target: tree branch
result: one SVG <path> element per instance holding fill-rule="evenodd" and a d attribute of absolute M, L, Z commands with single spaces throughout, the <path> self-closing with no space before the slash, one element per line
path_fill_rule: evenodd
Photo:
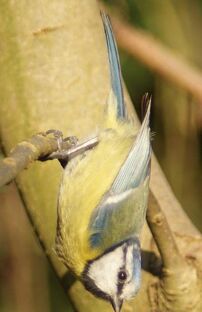
<path fill-rule="evenodd" d="M 159 204 L 157 199 L 154 194 L 155 193 L 150 192 L 149 199 L 149 205 L 147 211 L 147 221 L 161 255 L 164 267 L 168 268 L 172 268 L 178 265 L 182 265 L 183 258 L 180 254 L 173 235 L 166 218 Z M 172 253 L 170 252 L 172 249 Z"/>
<path fill-rule="evenodd" d="M 16 146 L 10 153 L 8 157 L 4 158 L 0 163 L 0 187 L 12 181 L 16 176 L 19 173 L 29 165 L 33 161 L 50 154 L 58 149 L 57 140 L 53 138 L 48 138 L 46 135 L 38 134 L 33 136 L 29 139 L 18 144 Z"/>
<path fill-rule="evenodd" d="M 45 133 L 38 134 L 31 137 L 31 139 L 22 142 L 16 145 L 16 147 L 10 152 L 9 156 L 0 161 L 0 187 L 10 182 L 24 169 L 31 163 L 36 160 L 40 160 L 42 161 L 54 159 L 58 159 L 62 165 L 67 163 L 69 159 L 73 158 L 98 144 L 98 138 L 94 137 L 78 144 L 70 139 L 76 137 L 69 137 L 62 140 L 62 133 L 57 130 L 49 130 Z M 52 132 L 55 136 L 53 139 L 46 136 Z M 58 137 L 56 134 L 60 133 L 60 144 L 58 141 Z"/>
<path fill-rule="evenodd" d="M 161 256 L 163 264 L 161 274 L 161 281 L 155 281 L 155 283 L 150 285 L 149 292 L 152 307 L 152 311 L 171 311 L 175 312 L 180 311 L 186 311 L 189 306 L 190 311 L 200 311 L 200 288 L 197 276 L 197 271 L 194 265 L 186 261 L 180 253 L 177 246 L 175 239 L 167 221 L 166 217 L 161 209 L 157 199 L 154 194 L 150 192 L 149 201 L 149 206 L 147 212 L 147 221 Z"/>

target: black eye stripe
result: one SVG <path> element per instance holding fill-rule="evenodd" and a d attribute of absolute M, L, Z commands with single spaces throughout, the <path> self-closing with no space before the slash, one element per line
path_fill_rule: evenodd
<path fill-rule="evenodd" d="M 123 257 L 124 265 L 126 263 L 126 259 L 128 248 L 127 244 L 125 244 L 125 246 L 123 248 Z"/>
<path fill-rule="evenodd" d="M 119 283 L 121 282 L 118 282 L 117 287 L 117 291 L 118 295 L 121 295 L 122 293 L 123 288 L 125 284 L 125 282 L 122 283 L 123 282 Z"/>
<path fill-rule="evenodd" d="M 126 270 L 126 259 L 128 250 L 128 246 L 126 243 L 123 247 L 123 265 L 119 270 L 119 272 L 117 278 L 118 282 L 117 280 L 117 290 L 119 295 L 121 295 L 123 289 L 125 285 L 127 280 L 127 275 L 128 277 Z M 120 279 L 119 273 L 120 274 L 124 272 L 126 274 L 126 278 Z"/>

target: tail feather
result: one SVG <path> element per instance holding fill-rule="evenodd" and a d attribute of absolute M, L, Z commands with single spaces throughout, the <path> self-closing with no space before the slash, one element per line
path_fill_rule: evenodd
<path fill-rule="evenodd" d="M 120 119 L 125 119 L 126 117 L 126 110 L 124 100 L 122 83 L 122 79 L 121 70 L 118 51 L 116 43 L 111 24 L 109 17 L 105 14 L 101 12 L 101 15 L 103 23 L 106 38 L 107 44 L 108 53 L 110 69 L 111 80 L 111 84 L 113 92 L 115 97 L 116 103 L 117 118 Z"/>

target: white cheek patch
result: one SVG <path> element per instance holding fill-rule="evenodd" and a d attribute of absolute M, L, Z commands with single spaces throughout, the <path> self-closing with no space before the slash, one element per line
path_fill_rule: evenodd
<path fill-rule="evenodd" d="M 88 274 L 90 278 L 94 281 L 97 287 L 104 292 L 112 296 L 117 293 L 117 272 L 119 272 L 119 268 L 123 266 L 123 260 L 124 262 L 123 254 L 122 245 L 111 252 L 102 256 L 102 257 L 97 260 L 91 264 Z"/>

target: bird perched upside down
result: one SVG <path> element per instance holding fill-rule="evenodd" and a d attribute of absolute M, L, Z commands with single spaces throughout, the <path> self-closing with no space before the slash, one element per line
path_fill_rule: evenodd
<path fill-rule="evenodd" d="M 91 150 L 72 159 L 65 168 L 60 188 L 58 203 L 58 221 L 56 241 L 56 250 L 58 255 L 63 262 L 81 281 L 88 290 L 95 295 L 109 301 L 116 312 L 121 310 L 123 301 L 131 298 L 137 293 L 140 287 L 141 273 L 141 255 L 139 237 L 145 219 L 148 197 L 151 153 L 149 119 L 150 111 L 150 100 L 148 100 L 146 113 L 140 131 L 136 130 L 132 121 L 128 118 L 124 102 L 121 73 L 117 48 L 109 19 L 106 15 L 102 14 L 103 23 L 106 37 L 111 77 L 111 89 L 107 105 L 105 120 L 98 134 L 99 144 Z"/>

